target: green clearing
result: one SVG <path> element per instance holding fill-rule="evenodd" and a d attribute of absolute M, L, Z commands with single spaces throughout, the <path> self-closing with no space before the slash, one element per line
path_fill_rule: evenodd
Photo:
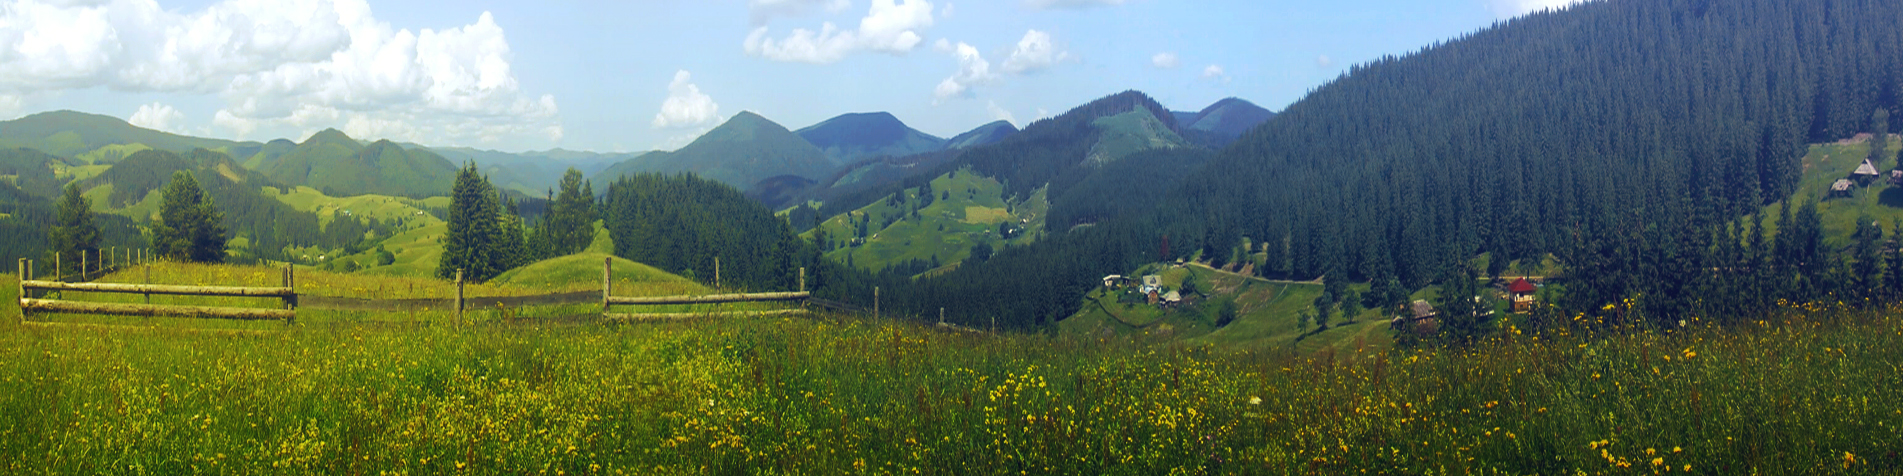
<path fill-rule="evenodd" d="M 90 165 L 109 164 L 120 160 L 134 153 L 152 148 L 144 144 L 138 143 L 131 144 L 111 144 L 83 153 L 77 154 L 73 157 Z"/>
<path fill-rule="evenodd" d="M 1897 167 L 1896 151 L 1899 146 L 1898 136 L 1891 135 L 1886 158 L 1874 164 L 1882 176 L 1865 186 L 1854 187 L 1849 197 L 1828 197 L 1830 185 L 1838 179 L 1847 178 L 1869 154 L 1869 143 L 1847 141 L 1812 145 L 1802 161 L 1804 173 L 1791 199 L 1763 207 L 1767 230 L 1776 231 L 1775 219 L 1787 203 L 1803 203 L 1824 196 L 1818 207 L 1824 227 L 1826 244 L 1834 249 L 1848 247 L 1858 216 L 1871 216 L 1888 233 L 1896 233 L 1892 226 L 1895 220 L 1903 218 L 1903 188 L 1887 182 L 1889 171 Z"/>
<path fill-rule="evenodd" d="M 849 254 L 854 267 L 877 271 L 896 263 L 911 260 L 932 261 L 935 256 L 942 266 L 950 266 L 968 257 L 973 245 L 990 242 L 994 248 L 1032 242 L 1044 232 L 1044 217 L 1050 205 L 1042 188 L 1020 203 L 1005 203 L 1002 185 L 994 179 L 981 177 L 966 170 L 933 178 L 931 186 L 936 196 L 931 205 L 916 210 L 916 219 L 912 214 L 918 201 L 918 188 L 905 190 L 905 203 L 882 200 L 849 213 L 853 220 L 870 219 L 867 236 L 860 246 L 848 246 L 856 230 L 846 215 L 831 217 L 819 226 L 839 248 L 825 253 L 828 258 L 845 263 Z M 998 235 L 999 223 L 1012 222 L 1024 230 L 1006 241 Z M 815 234 L 809 230 L 804 236 L 810 240 Z M 894 217 L 899 217 L 888 226 L 881 226 Z"/>
<path fill-rule="evenodd" d="M 1193 279 L 1203 295 L 1184 297 L 1184 303 L 1168 310 L 1148 303 L 1132 285 L 1115 291 L 1098 288 L 1087 295 L 1080 312 L 1057 323 L 1059 332 L 1083 336 L 1104 335 L 1142 335 L 1158 341 L 1178 341 L 1191 345 L 1208 344 L 1227 349 L 1292 349 L 1306 354 L 1325 350 L 1386 349 L 1393 344 L 1386 317 L 1376 310 L 1363 310 L 1350 324 L 1338 313 L 1331 317 L 1329 329 L 1317 331 L 1311 322 L 1304 333 L 1296 326 L 1300 313 L 1313 311 L 1313 302 L 1322 292 L 1319 284 L 1272 281 L 1222 272 L 1198 265 L 1172 266 L 1148 265 L 1129 276 L 1139 281 L 1144 274 L 1160 275 L 1165 292 L 1181 289 L 1183 281 Z M 1238 313 L 1234 321 L 1218 329 L 1216 323 L 1222 303 L 1234 303 Z M 1350 285 L 1350 289 L 1365 293 L 1367 285 Z"/>

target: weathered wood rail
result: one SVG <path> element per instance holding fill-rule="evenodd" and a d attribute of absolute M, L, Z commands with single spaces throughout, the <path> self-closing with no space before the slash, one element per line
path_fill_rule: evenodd
<path fill-rule="evenodd" d="M 282 271 L 283 287 L 192 286 L 168 285 L 47 281 L 34 279 L 32 260 L 21 259 L 19 263 L 19 304 L 22 320 L 36 313 L 72 313 L 81 314 L 243 320 L 279 320 L 289 324 L 295 322 L 298 297 L 294 287 L 294 271 L 288 264 Z M 149 303 L 151 294 L 235 297 L 277 298 L 283 302 L 283 309 L 207 306 L 155 305 Z M 89 302 L 36 298 L 29 291 L 61 291 L 138 294 L 145 295 L 147 302 L 142 304 Z"/>
<path fill-rule="evenodd" d="M 612 296 L 612 258 L 604 258 L 601 300 L 603 319 L 617 321 L 672 321 L 719 317 L 756 317 L 805 314 L 809 312 L 803 304 L 812 297 L 805 289 L 804 267 L 799 269 L 799 292 L 738 293 L 691 296 L 661 296 L 639 297 Z M 613 305 L 667 305 L 741 303 L 750 302 L 778 302 L 795 301 L 800 303 L 802 307 L 787 309 L 693 312 L 681 313 L 616 313 L 610 311 Z"/>

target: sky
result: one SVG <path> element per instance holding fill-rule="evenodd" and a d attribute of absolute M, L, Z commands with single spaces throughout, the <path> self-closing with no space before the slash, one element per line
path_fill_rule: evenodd
<path fill-rule="evenodd" d="M 1359 63 L 1418 50 L 1533 11 L 1563 7 L 1577 0 L 1346 0 L 1329 2 L 1269 0 L 634 0 L 621 1 L 513 0 L 0 0 L 0 120 L 61 108 L 115 116 L 143 127 L 190 135 L 240 140 L 301 139 L 329 127 L 354 137 L 518 152 L 556 148 L 610 152 L 676 149 L 741 111 L 752 111 L 793 130 L 845 113 L 887 111 L 920 131 L 946 138 L 1000 118 L 1021 127 L 1100 97 L 1134 88 L 1174 110 L 1195 111 L 1225 97 L 1238 97 L 1278 111 Z"/>

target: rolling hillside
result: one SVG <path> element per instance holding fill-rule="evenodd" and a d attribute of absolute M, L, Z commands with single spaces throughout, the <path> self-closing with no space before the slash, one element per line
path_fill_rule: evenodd
<path fill-rule="evenodd" d="M 1233 142 L 1250 129 L 1273 118 L 1275 113 L 1242 99 L 1232 97 L 1220 100 L 1195 113 L 1177 112 L 1173 113 L 1188 135 L 1192 140 L 1212 148 L 1221 148 Z"/>
<path fill-rule="evenodd" d="M 945 148 L 950 149 L 961 149 L 987 145 L 1001 141 L 1013 134 L 1018 133 L 1019 129 L 1008 121 L 1000 120 L 985 124 L 966 132 L 953 137 L 947 141 Z"/>
<path fill-rule="evenodd" d="M 162 149 L 181 153 L 197 148 L 220 150 L 245 156 L 262 144 L 183 136 L 136 127 L 117 117 L 63 110 L 35 114 L 9 121 L 0 121 L 0 148 L 26 147 L 63 157 L 77 157 L 83 153 L 114 145 L 142 144 L 146 147 Z"/>

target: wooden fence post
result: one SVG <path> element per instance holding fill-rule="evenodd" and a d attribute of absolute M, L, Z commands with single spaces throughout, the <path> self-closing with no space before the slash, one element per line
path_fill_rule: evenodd
<path fill-rule="evenodd" d="M 874 293 L 875 300 L 874 301 L 874 317 L 876 320 L 879 316 L 880 291 L 879 287 L 875 286 Z"/>
<path fill-rule="evenodd" d="M 103 261 L 108 261 L 104 265 L 108 268 L 117 263 L 117 252 L 116 247 L 108 247 L 108 255 Z"/>
<path fill-rule="evenodd" d="M 938 324 L 942 325 L 945 323 L 944 318 L 944 308 L 941 306 L 939 314 Z"/>
<path fill-rule="evenodd" d="M 464 297 L 463 270 L 458 268 L 455 281 L 456 293 L 455 314 L 459 325 L 463 319 L 464 307 Z"/>
<path fill-rule="evenodd" d="M 82 260 L 82 265 L 80 269 L 79 281 L 84 282 L 89 280 L 87 278 L 88 274 L 89 262 L 86 250 L 82 249 L 81 248 L 80 253 Z"/>
<path fill-rule="evenodd" d="M 717 255 L 714 259 L 714 288 L 720 288 L 720 260 Z"/>
<path fill-rule="evenodd" d="M 146 263 L 143 267 L 143 277 L 142 284 L 151 284 L 150 271 L 150 265 Z M 143 294 L 144 300 L 144 304 L 150 304 L 150 292 Z"/>
<path fill-rule="evenodd" d="M 603 286 L 602 291 L 602 312 L 605 314 L 609 309 L 609 297 L 611 294 L 611 273 L 612 257 L 605 257 L 604 260 L 602 279 Z"/>
<path fill-rule="evenodd" d="M 25 276 L 26 262 L 26 258 L 18 258 L 17 269 L 16 276 L 20 277 L 16 280 L 18 284 L 18 298 L 26 298 Z M 23 324 L 27 313 L 23 307 L 21 313 L 21 318 Z"/>
<path fill-rule="evenodd" d="M 60 253 L 56 250 L 54 254 L 55 260 L 55 277 L 54 281 L 61 281 L 62 269 L 60 265 Z"/>
<path fill-rule="evenodd" d="M 800 266 L 798 273 L 798 292 L 806 292 L 805 279 L 805 268 Z"/>

